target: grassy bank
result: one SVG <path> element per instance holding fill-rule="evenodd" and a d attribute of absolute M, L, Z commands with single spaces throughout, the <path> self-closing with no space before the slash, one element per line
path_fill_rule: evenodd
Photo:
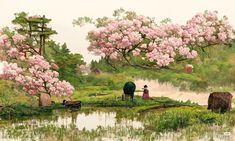
<path fill-rule="evenodd" d="M 0 117 L 4 119 L 10 119 L 8 120 L 15 119 L 25 119 L 36 116 L 49 115 L 53 114 L 53 110 L 61 109 L 65 109 L 65 107 L 59 103 L 57 104 L 52 104 L 51 106 L 43 107 L 34 107 L 31 105 L 27 104 L 23 104 L 17 103 L 19 104 L 14 104 L 6 106 L 0 108 Z"/>
<path fill-rule="evenodd" d="M 112 97 L 108 96 L 110 97 L 96 98 L 92 98 L 88 99 L 86 98 L 82 100 L 82 110 L 87 107 L 91 107 L 95 108 L 104 107 L 110 108 L 113 107 L 114 109 L 119 108 L 130 108 L 137 113 L 147 112 L 148 111 L 153 109 L 166 108 L 174 107 L 189 106 L 196 106 L 198 105 L 190 102 L 191 101 L 183 102 L 177 101 L 170 99 L 166 97 L 157 97 L 150 100 L 144 100 L 140 97 L 139 96 L 135 97 L 134 101 L 124 101 L 119 98 Z M 25 103 L 17 103 L 15 104 L 7 105 L 3 107 L 0 108 L 0 117 L 5 118 L 3 119 L 22 118 L 26 117 L 25 118 L 33 116 L 38 116 L 46 114 L 53 114 L 53 110 L 61 109 L 65 109 L 65 107 L 60 103 L 56 103 L 46 107 L 33 107 L 32 105 Z"/>

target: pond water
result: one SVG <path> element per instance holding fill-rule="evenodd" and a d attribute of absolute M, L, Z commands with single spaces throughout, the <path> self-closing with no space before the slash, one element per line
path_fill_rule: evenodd
<path fill-rule="evenodd" d="M 200 92 L 185 91 L 181 91 L 180 88 L 176 87 L 169 83 L 159 83 L 158 80 L 151 80 L 145 79 L 147 80 L 141 79 L 136 79 L 135 82 L 137 89 L 138 90 L 142 90 L 143 86 L 146 85 L 148 86 L 150 96 L 154 97 L 165 96 L 163 97 L 168 97 L 172 99 L 183 101 L 185 101 L 189 100 L 193 102 L 197 103 L 200 105 L 207 105 L 208 99 L 210 92 Z M 138 92 L 135 94 L 139 95 L 142 95 L 142 92 Z M 235 97 L 235 93 L 233 92 L 232 91 L 233 97 Z"/>
<path fill-rule="evenodd" d="M 116 112 L 103 112 L 99 111 L 89 112 L 65 112 L 57 111 L 53 115 L 45 117 L 40 117 L 23 120 L 18 120 L 10 122 L 8 121 L 4 124 L 0 124 L 0 141 L 7 141 L 34 140 L 38 141 L 45 140 L 65 140 L 70 133 L 69 132 L 75 131 L 80 134 L 80 132 L 84 132 L 83 134 L 87 133 L 92 135 L 95 132 L 102 132 L 100 130 L 104 130 L 123 129 L 127 130 L 132 129 L 143 129 L 143 126 L 141 122 L 134 119 L 116 118 Z M 105 136 L 101 138 L 107 139 L 110 138 Z M 61 136 L 65 136 L 62 139 Z"/>
<path fill-rule="evenodd" d="M 218 141 L 224 140 L 231 141 L 235 141 L 235 129 L 231 128 L 215 126 L 211 128 L 205 127 L 200 127 L 200 131 L 197 127 L 191 129 L 183 130 L 176 132 L 169 132 L 161 134 L 157 133 L 153 130 L 147 129 L 143 121 L 146 119 L 137 118 L 134 116 L 126 118 L 122 117 L 122 114 L 126 114 L 125 112 L 123 113 L 111 111 L 98 111 L 93 109 L 89 112 L 85 111 L 72 112 L 64 111 L 55 111 L 53 115 L 27 119 L 25 120 L 15 120 L 10 122 L 0 121 L 0 140 L 3 141 L 75 141 L 79 140 L 86 141 L 92 140 L 103 141 L 117 141 L 121 140 L 125 141 L 154 140 L 166 141 L 179 140 L 198 140 L 205 141 L 209 140 Z M 130 110 L 126 110 L 126 112 L 130 112 Z M 143 115 L 139 115 L 140 118 Z"/>

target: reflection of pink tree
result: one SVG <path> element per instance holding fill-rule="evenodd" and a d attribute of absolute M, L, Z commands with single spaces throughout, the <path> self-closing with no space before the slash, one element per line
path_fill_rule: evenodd
<path fill-rule="evenodd" d="M 216 12 L 207 12 L 197 14 L 184 25 L 181 25 L 169 23 L 156 24 L 152 19 L 142 16 L 135 15 L 122 17 L 112 19 L 107 17 L 103 23 L 104 24 L 97 23 L 97 28 L 88 34 L 88 38 L 90 42 L 89 50 L 95 54 L 102 56 L 106 59 L 120 60 L 134 66 L 140 66 L 140 64 L 133 64 L 132 60 L 133 56 L 140 56 L 143 60 L 147 60 L 148 64 L 151 64 L 152 67 L 162 67 L 167 66 L 176 61 L 194 58 L 198 56 L 198 51 L 200 50 L 204 51 L 205 47 L 214 46 L 212 45 L 230 43 L 234 37 L 233 28 L 228 22 L 226 17 L 219 19 Z"/>
<path fill-rule="evenodd" d="M 9 36 L 5 34 L 1 33 L 0 36 L 0 48 L 4 59 L 3 63 L 3 67 L 1 75 L 0 75 L 2 79 L 11 80 L 15 82 L 25 90 L 28 94 L 32 95 L 43 94 L 41 93 L 47 94 L 50 96 L 54 95 L 57 96 L 68 96 L 72 95 L 74 89 L 72 85 L 64 80 L 60 81 L 58 78 L 59 75 L 58 72 L 54 71 L 50 63 L 45 60 L 43 56 L 38 55 L 33 47 L 27 46 L 25 40 L 26 39 L 23 35 L 17 34 L 12 35 L 14 36 Z"/>

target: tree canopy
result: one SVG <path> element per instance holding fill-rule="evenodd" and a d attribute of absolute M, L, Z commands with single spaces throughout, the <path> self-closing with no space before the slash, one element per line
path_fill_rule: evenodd
<path fill-rule="evenodd" d="M 162 68 L 170 65 L 175 62 L 192 59 L 197 57 L 199 51 L 203 51 L 207 47 L 212 47 L 218 44 L 230 44 L 234 39 L 234 35 L 233 28 L 230 24 L 225 16 L 220 18 L 217 11 L 206 11 L 203 13 L 198 13 L 182 25 L 171 23 L 171 20 L 167 19 L 163 20 L 160 24 L 155 22 L 154 18 L 146 17 L 142 15 L 138 15 L 134 12 L 130 11 L 126 11 L 122 9 L 116 10 L 111 18 L 105 17 L 94 20 L 87 17 L 81 17 L 74 21 L 74 24 L 79 26 L 86 22 L 94 24 L 96 28 L 88 33 L 88 39 L 90 43 L 88 50 L 96 55 L 102 56 L 105 60 L 118 60 L 129 65 L 147 68 Z M 138 63 L 136 63 L 135 59 L 139 59 Z"/>

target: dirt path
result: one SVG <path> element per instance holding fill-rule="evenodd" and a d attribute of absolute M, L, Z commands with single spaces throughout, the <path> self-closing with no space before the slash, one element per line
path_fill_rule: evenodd
<path fill-rule="evenodd" d="M 209 96 L 209 91 L 208 93 L 204 92 L 205 93 L 199 93 L 188 91 L 180 91 L 179 88 L 175 87 L 169 83 L 159 84 L 157 80 L 149 80 L 137 79 L 136 78 L 135 83 L 137 87 L 137 90 L 142 90 L 142 89 L 144 85 L 148 85 L 149 92 L 151 97 L 156 97 L 163 96 L 171 98 L 176 100 L 180 100 L 185 101 L 189 100 L 193 102 L 197 103 L 200 105 L 207 105 L 208 98 Z M 142 95 L 142 92 L 138 92 L 135 94 L 139 95 Z M 233 92 L 233 97 L 235 97 L 235 95 Z"/>

